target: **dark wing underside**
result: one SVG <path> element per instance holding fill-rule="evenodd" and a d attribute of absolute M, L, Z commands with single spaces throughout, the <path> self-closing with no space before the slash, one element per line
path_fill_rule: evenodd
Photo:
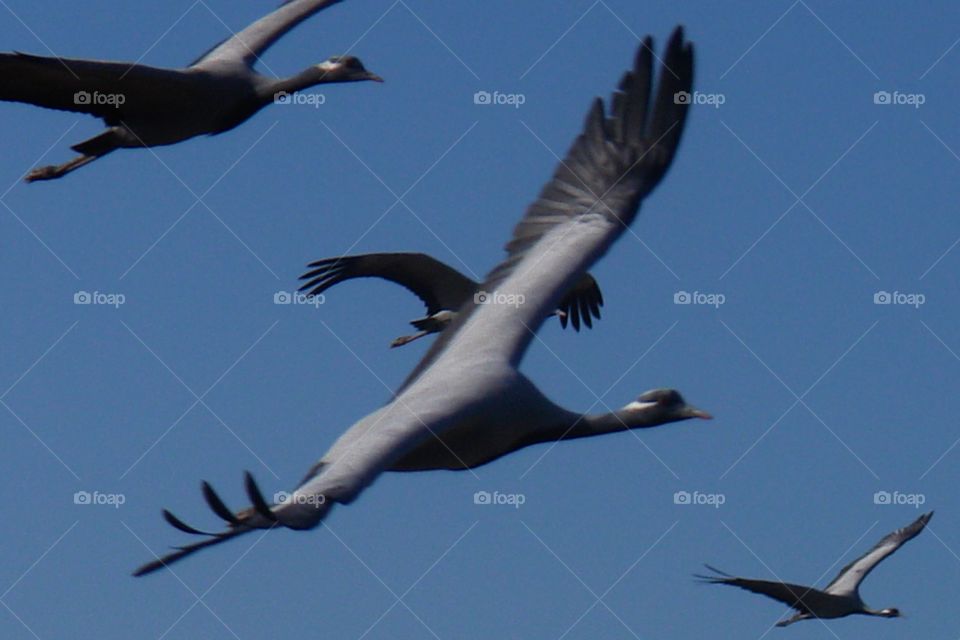
<path fill-rule="evenodd" d="M 549 181 L 514 230 L 513 237 L 506 247 L 509 256 L 487 275 L 481 289 L 493 292 L 511 275 L 527 254 L 545 235 L 563 225 L 576 235 L 575 222 L 590 223 L 600 217 L 614 225 L 617 234 L 631 224 L 642 200 L 659 182 L 672 163 L 684 127 L 689 100 L 676 100 L 677 93 L 691 91 L 693 78 L 693 46 L 684 40 L 682 28 L 676 28 L 663 57 L 659 85 L 653 96 L 653 41 L 647 37 L 638 50 L 633 69 L 625 74 L 611 100 L 610 115 L 606 115 L 602 99 L 597 98 L 590 109 L 583 130 Z M 466 304 L 452 325 L 443 332 L 401 387 L 401 391 L 426 370 L 447 347 L 481 305 Z M 596 255 L 582 255 L 575 258 L 586 265 L 578 276 L 578 265 L 571 265 L 570 274 L 559 274 L 573 279 L 556 293 L 551 309 L 561 302 L 564 290 L 575 285 L 592 262 L 605 252 L 615 238 L 615 233 L 604 246 L 595 247 Z M 532 336 L 526 334 L 537 329 L 545 318 L 538 318 L 515 333 L 520 336 L 502 340 L 502 348 L 512 353 L 511 360 L 518 360 Z"/>
<path fill-rule="evenodd" d="M 27 103 L 42 107 L 94 115 L 113 125 L 124 119 L 124 113 L 133 108 L 148 108 L 169 98 L 165 94 L 175 91 L 187 78 L 184 72 L 128 63 L 45 57 L 19 53 L 0 53 L 0 100 Z"/>
<path fill-rule="evenodd" d="M 775 599 L 800 612 L 812 613 L 811 609 L 818 609 L 818 601 L 831 598 L 828 594 L 810 587 L 781 582 L 749 579 L 731 576 L 708 565 L 708 569 L 718 574 L 713 576 L 695 575 L 699 579 L 712 584 L 723 584 L 737 587 Z"/>
<path fill-rule="evenodd" d="M 446 264 L 428 255 L 420 253 L 374 253 L 325 259 L 308 264 L 312 269 L 299 278 L 307 281 L 299 290 L 314 295 L 322 293 L 334 285 L 349 279 L 373 277 L 384 279 L 400 285 L 417 295 L 426 305 L 428 315 L 432 315 L 444 309 L 454 311 L 473 296 L 477 283 Z"/>
<path fill-rule="evenodd" d="M 479 284 L 448 265 L 428 255 L 420 253 L 374 253 L 323 259 L 309 264 L 310 269 L 299 278 L 305 282 L 299 290 L 314 296 L 320 294 L 337 284 L 350 279 L 372 277 L 384 279 L 401 285 L 416 295 L 425 303 L 428 317 L 442 310 L 456 311 L 476 293 Z M 578 332 L 582 323 L 592 329 L 592 318 L 599 319 L 603 298 L 598 283 L 587 273 L 559 304 L 561 326 L 565 328 L 569 322 Z"/>

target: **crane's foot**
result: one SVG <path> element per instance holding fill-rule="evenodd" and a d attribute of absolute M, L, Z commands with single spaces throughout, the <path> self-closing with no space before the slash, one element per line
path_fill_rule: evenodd
<path fill-rule="evenodd" d="M 391 342 L 390 347 L 393 348 L 400 347 L 427 335 L 431 332 L 427 331 L 421 331 L 415 334 L 405 336 L 401 336 L 395 339 Z"/>
<path fill-rule="evenodd" d="M 68 173 L 97 159 L 100 156 L 92 155 L 81 155 L 61 165 L 53 165 L 37 168 L 27 174 L 24 179 L 28 183 L 37 181 L 57 179 Z"/>
<path fill-rule="evenodd" d="M 63 175 L 58 166 L 51 165 L 49 166 L 41 167 L 33 170 L 25 176 L 24 180 L 29 183 L 37 181 L 57 179 Z"/>

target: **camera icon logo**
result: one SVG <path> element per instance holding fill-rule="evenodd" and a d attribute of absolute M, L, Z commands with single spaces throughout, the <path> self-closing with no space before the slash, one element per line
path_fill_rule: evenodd
<path fill-rule="evenodd" d="M 273 97 L 275 104 L 291 104 L 291 96 L 288 92 L 284 91 L 280 91 L 275 93 Z"/>
<path fill-rule="evenodd" d="M 489 293 L 485 291 L 481 290 L 474 294 L 474 304 L 487 304 L 490 302 L 491 298 Z"/>
<path fill-rule="evenodd" d="M 874 504 L 881 505 L 887 505 L 891 504 L 891 499 L 892 497 L 890 493 L 886 491 L 879 491 L 874 494 L 873 498 Z"/>
<path fill-rule="evenodd" d="M 691 104 L 691 94 L 686 91 L 679 91 L 674 94 L 674 103 L 680 105 L 687 105 Z"/>
<path fill-rule="evenodd" d="M 73 496 L 73 500 L 74 504 L 81 505 L 86 505 L 91 504 L 92 500 L 92 496 L 89 492 L 85 491 L 76 491 Z"/>
<path fill-rule="evenodd" d="M 290 293 L 285 291 L 278 291 L 273 295 L 273 300 L 274 304 L 283 305 L 287 305 L 292 303 L 292 297 Z"/>
<path fill-rule="evenodd" d="M 674 504 L 681 505 L 687 505 L 691 504 L 691 494 L 687 491 L 676 491 L 673 496 L 673 500 Z"/>
<path fill-rule="evenodd" d="M 492 103 L 492 96 L 490 92 L 484 91 L 476 91 L 473 97 L 474 104 L 481 105 L 488 105 Z"/>
<path fill-rule="evenodd" d="M 74 294 L 73 299 L 74 304 L 83 305 L 87 305 L 92 303 L 92 297 L 90 293 L 86 291 L 79 291 Z"/>
<path fill-rule="evenodd" d="M 291 496 L 290 492 L 283 491 L 279 491 L 274 494 L 273 498 L 274 504 L 283 504 L 290 500 Z"/>
<path fill-rule="evenodd" d="M 673 298 L 674 304 L 680 304 L 684 305 L 691 304 L 692 300 L 691 293 L 684 291 L 675 292 Z"/>
<path fill-rule="evenodd" d="M 91 104 L 92 97 L 90 93 L 86 91 L 80 91 L 75 93 L 73 98 L 75 104 L 80 105 L 87 105 Z"/>
<path fill-rule="evenodd" d="M 873 299 L 874 304 L 883 305 L 887 305 L 892 303 L 892 298 L 890 293 L 886 291 L 879 291 L 874 294 Z"/>
<path fill-rule="evenodd" d="M 484 491 L 478 491 L 474 493 L 473 500 L 474 504 L 481 505 L 488 505 L 492 503 L 492 497 L 490 492 Z"/>
<path fill-rule="evenodd" d="M 873 100 L 874 104 L 880 105 L 884 105 L 891 104 L 892 100 L 892 96 L 890 92 L 886 91 L 876 91 L 873 96 Z"/>

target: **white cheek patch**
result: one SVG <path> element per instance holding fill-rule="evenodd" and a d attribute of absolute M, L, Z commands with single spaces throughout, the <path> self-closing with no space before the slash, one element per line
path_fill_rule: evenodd
<path fill-rule="evenodd" d="M 625 410 L 643 410 L 651 408 L 657 406 L 658 402 L 647 402 L 633 401 L 624 407 Z"/>
<path fill-rule="evenodd" d="M 323 62 L 316 65 L 317 68 L 323 71 L 330 71 L 338 68 L 341 66 L 340 63 L 328 61 Z"/>

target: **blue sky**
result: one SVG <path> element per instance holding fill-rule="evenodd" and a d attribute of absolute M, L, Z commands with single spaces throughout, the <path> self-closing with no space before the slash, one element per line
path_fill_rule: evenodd
<path fill-rule="evenodd" d="M 349 50 L 387 82 L 327 87 L 322 106 L 271 106 L 233 132 L 165 148 L 117 152 L 57 182 L 26 185 L 18 180 L 31 168 L 73 157 L 68 147 L 101 130 L 94 118 L 0 103 L 4 148 L 0 163 L 0 292 L 0 420 L 7 522 L 0 532 L 0 635 L 6 638 L 253 638 L 272 634 L 350 638 L 699 638 L 717 634 L 760 639 L 785 610 L 778 603 L 737 590 L 698 585 L 690 577 L 705 561 L 740 575 L 824 585 L 843 564 L 927 509 L 938 510 L 928 530 L 870 576 L 861 593 L 871 606 L 899 606 L 909 618 L 807 622 L 775 634 L 814 638 L 956 637 L 953 599 L 960 586 L 960 517 L 957 512 L 960 315 L 956 273 L 960 265 L 957 7 L 952 4 L 855 3 L 575 2 L 394 3 L 351 0 L 311 19 L 270 49 L 263 62 L 281 75 Z M 555 401 L 583 411 L 622 406 L 650 387 L 673 386 L 717 419 L 525 450 L 470 473 L 387 474 L 317 531 L 249 537 L 196 556 L 169 573 L 134 580 L 129 571 L 185 537 L 161 521 L 162 506 L 203 528 L 219 526 L 200 497 L 199 480 L 210 480 L 230 505 L 243 506 L 242 471 L 252 470 L 268 495 L 291 487 L 344 429 L 385 401 L 429 345 L 386 348 L 423 309 L 409 293 L 385 283 L 358 281 L 333 289 L 321 307 L 273 304 L 274 293 L 291 290 L 307 261 L 348 252 L 426 251 L 478 278 L 499 261 L 509 232 L 575 136 L 592 97 L 611 92 L 644 34 L 654 34 L 659 48 L 678 22 L 696 44 L 697 88 L 707 102 L 693 108 L 677 161 L 632 228 L 594 270 L 607 299 L 600 324 L 578 335 L 547 322 L 521 367 Z M 273 7 L 271 2 L 62 3 L 3 0 L 0 49 L 179 66 Z M 524 496 L 520 508 L 473 504 L 477 490 Z M 474 104 L 477 91 L 523 95 L 522 106 Z M 121 306 L 73 304 L 80 291 L 124 296 Z M 721 295 L 723 305 L 673 304 L 679 292 Z M 95 493 L 122 505 L 74 505 L 77 491 Z M 677 491 L 708 497 L 722 506 L 674 504 Z M 924 505 L 874 503 L 881 491 Z"/>

